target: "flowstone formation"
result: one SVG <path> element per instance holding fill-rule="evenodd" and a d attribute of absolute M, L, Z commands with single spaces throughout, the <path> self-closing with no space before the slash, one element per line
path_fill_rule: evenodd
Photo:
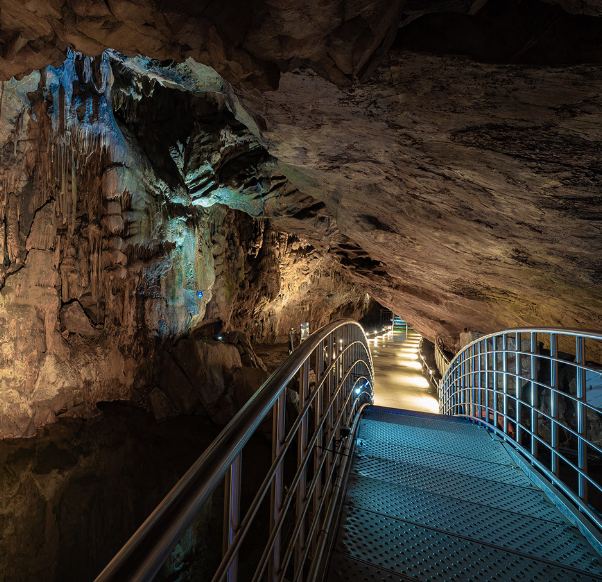
<path fill-rule="evenodd" d="M 282 232 L 269 218 L 271 212 L 284 223 L 298 222 L 302 234 L 304 221 L 320 221 L 324 237 L 336 236 L 336 225 L 316 210 L 298 213 L 317 203 L 296 191 L 258 141 L 234 116 L 224 98 L 215 89 L 215 74 L 197 75 L 194 90 L 182 91 L 179 84 L 140 73 L 138 63 L 111 52 L 93 59 L 71 51 L 64 63 L 3 84 L 1 97 L 0 252 L 0 437 L 29 435 L 61 414 L 86 417 L 96 413 L 96 401 L 132 398 L 150 407 L 160 417 L 182 412 L 197 412 L 224 423 L 265 378 L 261 361 L 255 356 L 245 333 L 256 341 L 285 341 L 289 327 L 308 320 L 313 328 L 328 321 L 332 311 L 357 316 L 365 309 L 365 292 L 347 280 L 333 258 L 318 253 L 309 240 Z M 162 367 L 180 338 L 202 328 L 213 330 L 214 323 L 225 332 L 221 343 L 207 330 L 187 339 L 196 355 L 176 367 L 195 388 L 170 391 L 163 381 Z M 255 378 L 236 393 L 234 384 L 244 369 Z"/>

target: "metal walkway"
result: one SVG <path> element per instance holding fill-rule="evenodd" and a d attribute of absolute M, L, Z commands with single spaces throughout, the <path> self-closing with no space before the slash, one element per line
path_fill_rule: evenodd
<path fill-rule="evenodd" d="M 331 582 L 380 581 L 428 581 L 549 582 L 602 580 L 602 563 L 599 556 L 576 528 L 570 524 L 540 489 L 536 488 L 512 459 L 502 444 L 483 428 L 469 422 L 444 416 L 396 411 L 371 407 L 362 417 L 335 546 L 332 554 L 327 580 Z"/>

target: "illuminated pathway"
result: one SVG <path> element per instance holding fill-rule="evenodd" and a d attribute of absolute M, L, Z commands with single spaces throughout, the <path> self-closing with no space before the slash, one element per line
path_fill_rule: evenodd
<path fill-rule="evenodd" d="M 371 340 L 371 345 L 374 367 L 374 405 L 418 411 L 439 413 L 438 400 L 430 394 L 428 382 L 421 372 L 421 365 L 418 358 L 419 350 L 420 335 L 414 332 L 409 332 L 407 340 L 405 332 L 391 332 L 375 340 Z"/>

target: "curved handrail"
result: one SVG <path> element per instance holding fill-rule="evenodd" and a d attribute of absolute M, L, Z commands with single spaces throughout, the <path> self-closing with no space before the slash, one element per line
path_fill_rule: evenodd
<path fill-rule="evenodd" d="M 602 434 L 588 435 L 588 425 L 602 422 L 602 409 L 588 401 L 588 383 L 594 378 L 602 393 L 602 368 L 598 362 L 587 362 L 586 356 L 602 359 L 602 333 L 597 331 L 540 327 L 536 328 L 515 328 L 484 335 L 467 345 L 454 357 L 439 384 L 440 413 L 462 416 L 487 427 L 500 435 L 547 475 L 549 479 L 571 498 L 598 528 L 602 529 L 601 507 L 599 497 L 602 493 L 602 482 L 599 476 L 588 473 L 588 459 L 593 454 L 602 459 Z M 596 492 L 599 498 L 590 504 L 589 488 Z"/>
<path fill-rule="evenodd" d="M 214 579 L 220 580 L 227 571 L 227 580 L 235 580 L 237 576 L 236 560 L 238 550 L 250 523 L 270 488 L 272 501 L 270 563 L 277 575 L 287 565 L 280 566 L 279 546 L 283 521 L 295 487 L 302 521 L 307 510 L 302 507 L 307 495 L 311 496 L 305 481 L 311 455 L 314 451 L 314 471 L 326 465 L 331 478 L 338 463 L 326 450 L 341 444 L 340 429 L 353 417 L 362 399 L 372 395 L 373 369 L 369 345 L 363 329 L 357 322 L 347 319 L 334 322 L 317 331 L 301 344 L 252 397 L 161 502 L 97 578 L 95 582 L 151 581 L 221 480 L 226 477 L 226 511 L 229 530 L 224 558 Z M 239 521 L 241 454 L 245 445 L 271 411 L 273 415 L 273 462 L 243 522 Z M 285 389 L 299 375 L 299 414 L 285 439 Z M 294 438 L 299 442 L 298 473 L 285 498 L 282 478 L 284 457 Z M 316 427 L 308 443 L 308 412 L 313 407 Z M 309 392 L 309 373 L 313 355 L 316 387 Z M 321 485 L 312 481 L 314 489 Z"/>
<path fill-rule="evenodd" d="M 447 357 L 440 343 L 440 338 L 437 338 L 437 340 L 435 343 L 435 362 L 438 370 L 441 376 L 443 377 L 449 367 L 451 362 Z"/>

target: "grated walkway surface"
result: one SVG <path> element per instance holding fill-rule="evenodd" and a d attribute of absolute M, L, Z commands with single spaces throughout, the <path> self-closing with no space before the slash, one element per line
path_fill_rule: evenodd
<path fill-rule="evenodd" d="M 558 510 L 515 464 L 499 441 L 492 439 L 487 431 L 468 422 L 435 415 L 415 414 L 406 411 L 394 412 L 371 407 L 362 419 L 340 524 L 327 578 L 329 582 L 389 581 L 460 582 L 588 582 L 602 580 L 602 561 L 578 530 L 567 522 Z"/>

